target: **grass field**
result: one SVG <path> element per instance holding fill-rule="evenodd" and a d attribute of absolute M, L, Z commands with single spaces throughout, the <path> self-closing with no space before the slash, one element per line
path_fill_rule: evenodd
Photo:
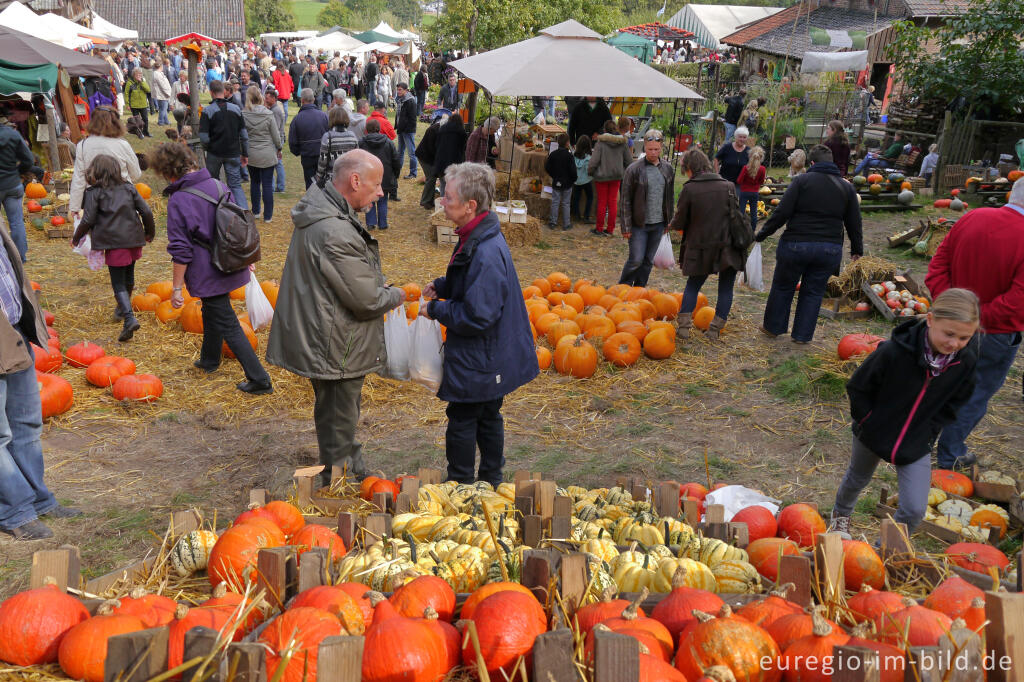
<path fill-rule="evenodd" d="M 319 24 L 317 17 L 319 13 L 327 4 L 316 0 L 292 0 L 292 10 L 296 20 L 296 29 L 317 29 L 328 28 Z"/>

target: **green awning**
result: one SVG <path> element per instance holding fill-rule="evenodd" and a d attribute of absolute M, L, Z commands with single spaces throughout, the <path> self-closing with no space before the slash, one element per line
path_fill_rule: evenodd
<path fill-rule="evenodd" d="M 400 42 L 403 39 L 371 30 L 369 30 L 364 32 L 352 35 L 354 38 L 368 44 L 373 42 L 396 43 Z"/>
<path fill-rule="evenodd" d="M 635 57 L 644 64 L 650 64 L 655 52 L 655 43 L 643 37 L 630 33 L 620 31 L 610 38 L 605 41 L 608 45 L 613 46 L 627 54 Z"/>
<path fill-rule="evenodd" d="M 55 64 L 24 65 L 0 59 L 0 94 L 11 95 L 17 92 L 40 93 L 49 92 L 55 88 L 58 76 L 58 70 Z"/>

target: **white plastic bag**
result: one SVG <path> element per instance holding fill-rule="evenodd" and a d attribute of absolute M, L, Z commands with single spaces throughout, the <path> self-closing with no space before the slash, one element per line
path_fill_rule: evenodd
<path fill-rule="evenodd" d="M 724 517 L 727 522 L 743 508 L 756 505 L 765 507 L 773 514 L 777 514 L 781 501 L 764 495 L 759 492 L 740 485 L 729 485 L 707 494 L 705 501 L 705 505 L 716 504 L 723 505 L 725 513 Z"/>
<path fill-rule="evenodd" d="M 272 321 L 274 310 L 269 300 L 263 291 L 253 271 L 250 271 L 250 280 L 245 287 L 245 295 L 246 307 L 253 329 L 261 329 L 269 325 Z"/>
<path fill-rule="evenodd" d="M 410 326 L 406 318 L 404 306 L 400 306 L 387 313 L 384 324 L 384 331 L 387 356 L 387 377 L 398 380 L 408 380 L 410 376 Z"/>
<path fill-rule="evenodd" d="M 671 239 L 666 232 L 662 238 L 652 263 L 659 269 L 670 269 L 674 267 L 675 263 L 675 259 L 673 255 Z"/>
<path fill-rule="evenodd" d="M 420 316 L 415 319 L 410 328 L 409 378 L 413 381 L 421 384 L 436 392 L 441 382 L 443 361 L 442 352 L 443 341 L 439 322 Z M 421 298 L 420 307 L 427 305 L 426 301 Z"/>
<path fill-rule="evenodd" d="M 756 241 L 745 264 L 745 283 L 752 289 L 759 291 L 765 291 L 763 278 L 762 255 L 761 243 Z"/>
<path fill-rule="evenodd" d="M 91 270 L 96 271 L 102 268 L 106 262 L 103 250 L 92 250 L 90 235 L 86 234 L 76 247 L 73 247 L 73 252 L 83 256 L 87 259 L 88 266 Z M 78 218 L 75 223 L 77 227 Z"/>

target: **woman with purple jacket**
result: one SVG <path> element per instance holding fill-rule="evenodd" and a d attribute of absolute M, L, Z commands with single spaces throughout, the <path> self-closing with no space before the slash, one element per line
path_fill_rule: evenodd
<path fill-rule="evenodd" d="M 182 288 L 186 283 L 190 293 L 202 300 L 203 340 L 199 358 L 193 364 L 208 373 L 216 371 L 220 364 L 223 343 L 227 344 L 242 366 L 247 380 L 236 385 L 239 390 L 256 395 L 267 394 L 273 391 L 270 378 L 245 336 L 230 303 L 229 293 L 247 284 L 250 278 L 249 269 L 231 273 L 220 272 L 212 263 L 209 252 L 194 241 L 197 236 L 208 243 L 212 241 L 215 224 L 215 204 L 186 190 L 195 190 L 214 198 L 230 190 L 212 177 L 207 169 L 201 168 L 191 150 L 179 143 L 162 143 L 150 156 L 150 166 L 170 183 L 163 193 L 167 196 L 167 217 L 168 251 L 173 261 L 173 283 L 172 306 L 179 309 L 184 303 Z"/>

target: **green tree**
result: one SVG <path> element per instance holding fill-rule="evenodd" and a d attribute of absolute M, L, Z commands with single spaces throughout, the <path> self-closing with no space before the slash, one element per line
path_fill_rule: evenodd
<path fill-rule="evenodd" d="M 346 5 L 353 14 L 367 15 L 376 14 L 381 14 L 388 10 L 387 0 L 347 0 Z"/>
<path fill-rule="evenodd" d="M 324 27 L 341 26 L 350 26 L 351 13 L 348 7 L 339 0 L 330 0 L 320 11 L 317 16 L 317 20 L 318 24 Z"/>
<path fill-rule="evenodd" d="M 1024 6 L 1015 0 L 970 0 L 964 13 L 936 28 L 916 26 L 908 22 L 896 22 L 896 38 L 888 47 L 888 55 L 897 65 L 897 77 L 912 94 L 949 101 L 961 95 L 979 117 L 1011 118 L 1019 115 L 1024 104 L 1024 62 L 1019 49 L 1024 39 Z"/>
<path fill-rule="evenodd" d="M 268 32 L 294 30 L 296 25 L 294 16 L 292 12 L 290 0 L 244 0 L 244 10 L 247 34 L 253 36 Z"/>
<path fill-rule="evenodd" d="M 418 24 L 423 14 L 422 9 L 418 0 L 388 0 L 388 8 L 397 18 L 400 24 L 396 28 L 410 26 L 414 26 Z"/>

